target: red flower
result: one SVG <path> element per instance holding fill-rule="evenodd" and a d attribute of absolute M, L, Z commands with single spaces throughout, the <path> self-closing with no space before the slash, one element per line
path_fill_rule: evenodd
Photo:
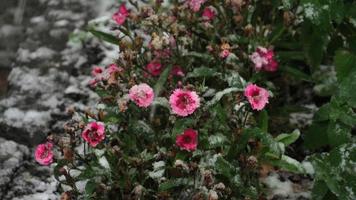
<path fill-rule="evenodd" d="M 161 73 L 163 69 L 161 63 L 157 61 L 151 61 L 148 65 L 147 63 L 146 70 L 153 76 L 159 76 Z"/>
<path fill-rule="evenodd" d="M 36 161 L 42 165 L 50 165 L 53 161 L 54 154 L 53 153 L 53 144 L 50 142 L 46 142 L 46 143 L 38 145 L 36 148 L 35 153 L 35 157 Z"/>
<path fill-rule="evenodd" d="M 177 136 L 176 139 L 176 145 L 182 149 L 189 151 L 195 151 L 197 147 L 198 139 L 198 133 L 196 130 L 190 129 L 186 129 L 183 134 Z"/>
<path fill-rule="evenodd" d="M 92 69 L 91 73 L 93 77 L 96 77 L 103 73 L 103 71 L 104 71 L 102 67 L 96 66 Z"/>
<path fill-rule="evenodd" d="M 114 19 L 118 25 L 122 25 L 126 20 L 126 19 L 129 14 L 129 13 L 125 5 L 126 4 L 122 4 L 121 6 L 120 4 L 119 10 L 117 12 L 116 11 L 112 17 L 113 21 Z"/>
<path fill-rule="evenodd" d="M 203 12 L 202 16 L 204 20 L 209 21 L 213 20 L 215 17 L 216 13 L 215 13 L 214 9 L 213 9 L 210 7 L 206 7 Z"/>
<path fill-rule="evenodd" d="M 104 123 L 100 122 L 91 122 L 88 124 L 87 125 L 82 133 L 82 138 L 87 142 L 88 142 L 91 147 L 96 147 L 99 143 L 105 139 L 105 128 Z"/>

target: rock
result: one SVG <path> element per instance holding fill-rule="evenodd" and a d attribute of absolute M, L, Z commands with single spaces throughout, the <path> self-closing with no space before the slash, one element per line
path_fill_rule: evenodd
<path fill-rule="evenodd" d="M 18 144 L 12 141 L 8 141 L 2 138 L 0 138 L 0 200 L 2 195 L 6 192 L 7 186 L 11 183 L 13 176 L 13 175 L 19 168 L 23 162 L 29 154 L 29 152 L 28 148 L 22 145 L 18 145 Z"/>
<path fill-rule="evenodd" d="M 98 96 L 87 86 L 90 79 L 90 67 L 101 62 L 104 56 L 102 47 L 98 40 L 92 39 L 81 41 L 74 45 L 68 42 L 69 36 L 74 29 L 82 29 L 88 20 L 93 18 L 97 12 L 99 0 L 64 0 L 60 1 L 54 0 L 39 0 L 37 1 L 27 1 L 26 7 L 22 10 L 15 1 L 4 2 L 5 8 L 0 8 L 0 22 L 5 25 L 0 27 L 0 38 L 2 42 L 0 46 L 0 76 L 0 194 L 0 200 L 18 200 L 23 199 L 40 200 L 59 199 L 58 184 L 51 175 L 51 167 L 43 167 L 35 163 L 33 156 L 33 148 L 44 140 L 49 133 L 59 134 L 63 132 L 63 124 L 70 118 L 66 113 L 66 107 L 73 106 L 77 111 L 82 111 L 89 107 L 95 106 Z M 23 12 L 23 18 L 13 19 L 15 13 Z"/>
<path fill-rule="evenodd" d="M 16 142 L 0 138 L 0 199 L 4 200 L 17 199 L 36 199 L 40 200 L 53 199 L 57 199 L 57 195 L 56 193 L 58 184 L 51 175 L 51 169 L 48 167 L 42 167 L 33 161 L 33 155 L 27 147 L 16 143 Z"/>

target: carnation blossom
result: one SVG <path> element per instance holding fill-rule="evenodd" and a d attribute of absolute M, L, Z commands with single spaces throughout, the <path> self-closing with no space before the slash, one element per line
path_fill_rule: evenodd
<path fill-rule="evenodd" d="M 117 66 L 117 64 L 113 63 L 114 64 L 110 64 L 107 69 L 106 69 L 109 75 L 110 75 L 117 72 L 122 72 L 123 70 L 123 68 Z"/>
<path fill-rule="evenodd" d="M 180 66 L 176 65 L 174 66 L 173 67 L 171 71 L 171 75 L 176 76 L 184 77 L 185 75 L 185 73 L 184 73 L 182 68 Z"/>
<path fill-rule="evenodd" d="M 253 110 L 261 110 L 265 107 L 268 102 L 269 94 L 267 90 L 258 86 L 254 84 L 249 84 L 245 89 L 244 94 L 247 98 Z"/>
<path fill-rule="evenodd" d="M 176 89 L 171 95 L 169 101 L 172 111 L 176 114 L 183 117 L 187 116 L 193 113 L 200 105 L 200 101 L 199 97 L 196 93 L 195 91 L 191 91 L 182 89 Z"/>
<path fill-rule="evenodd" d="M 89 82 L 89 86 L 93 88 L 95 88 L 97 86 L 98 82 L 98 80 L 94 78 L 95 79 L 90 79 Z"/>
<path fill-rule="evenodd" d="M 216 14 L 213 8 L 210 7 L 206 7 L 203 12 L 202 16 L 204 20 L 209 21 L 213 20 L 214 19 Z"/>
<path fill-rule="evenodd" d="M 186 3 L 187 1 L 188 5 L 192 11 L 193 10 L 194 12 L 198 12 L 199 11 L 202 4 L 206 2 L 206 0 L 187 0 Z"/>
<path fill-rule="evenodd" d="M 230 51 L 226 49 L 225 49 L 221 51 L 219 55 L 220 57 L 224 59 L 228 57 L 230 55 Z"/>
<path fill-rule="evenodd" d="M 186 129 L 183 134 L 177 136 L 176 139 L 176 145 L 182 149 L 189 151 L 195 151 L 197 147 L 198 141 L 198 133 L 196 130 L 190 129 Z"/>
<path fill-rule="evenodd" d="M 148 65 L 147 63 L 146 70 L 153 76 L 157 76 L 161 74 L 162 70 L 162 66 L 160 62 L 156 61 L 151 61 Z"/>
<path fill-rule="evenodd" d="M 118 11 L 113 14 L 112 19 L 115 20 L 118 25 L 122 25 L 126 20 L 126 19 L 129 14 L 129 13 L 125 5 L 126 4 L 121 4 Z"/>
<path fill-rule="evenodd" d="M 129 98 L 133 101 L 140 107 L 146 107 L 150 106 L 154 99 L 154 92 L 152 88 L 148 85 L 144 83 L 138 85 L 134 85 L 129 91 Z"/>
<path fill-rule="evenodd" d="M 97 76 L 102 74 L 104 70 L 103 69 L 102 67 L 96 66 L 92 69 L 91 73 L 93 75 L 91 76 L 97 77 Z"/>
<path fill-rule="evenodd" d="M 39 164 L 44 165 L 50 165 L 53 161 L 53 145 L 51 142 L 47 142 L 43 144 L 39 144 L 36 148 L 35 153 L 35 159 Z"/>
<path fill-rule="evenodd" d="M 274 53 L 273 50 L 269 50 L 263 47 L 258 47 L 255 52 L 251 55 L 250 56 L 251 61 L 255 64 L 255 67 L 256 71 L 260 71 L 262 70 L 272 72 L 277 70 L 278 68 L 278 64 L 274 57 Z"/>
<path fill-rule="evenodd" d="M 105 139 L 105 127 L 104 123 L 100 122 L 89 122 L 83 131 L 82 134 L 82 138 L 87 142 L 88 142 L 91 147 L 96 147 L 99 143 Z"/>

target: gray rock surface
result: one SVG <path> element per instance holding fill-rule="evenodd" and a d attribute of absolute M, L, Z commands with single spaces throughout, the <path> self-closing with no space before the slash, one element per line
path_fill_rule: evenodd
<path fill-rule="evenodd" d="M 52 176 L 51 167 L 44 167 L 37 164 L 33 158 L 34 147 L 45 140 L 46 136 L 51 133 L 58 134 L 63 133 L 63 123 L 70 118 L 66 113 L 66 109 L 70 106 L 79 111 L 94 106 L 98 96 L 87 87 L 90 76 L 90 69 L 92 65 L 100 64 L 104 56 L 98 41 L 91 38 L 70 43 L 72 32 L 86 27 L 87 21 L 96 17 L 103 8 L 99 8 L 100 0 L 13 0 L 0 2 L 0 149 L 0 200 L 50 200 L 59 198 L 60 192 L 58 184 Z"/>
<path fill-rule="evenodd" d="M 32 153 L 26 145 L 21 145 L 13 141 L 0 138 L 0 199 L 30 199 L 32 200 L 53 199 L 58 199 L 57 184 L 51 175 L 51 168 L 39 166 L 33 161 Z"/>

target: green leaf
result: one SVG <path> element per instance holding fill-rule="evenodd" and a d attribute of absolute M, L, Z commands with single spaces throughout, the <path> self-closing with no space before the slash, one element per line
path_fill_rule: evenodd
<path fill-rule="evenodd" d="M 298 139 L 300 135 L 300 131 L 297 129 L 292 132 L 293 133 L 287 134 L 281 134 L 276 137 L 275 140 L 282 143 L 286 146 L 288 146 L 293 143 Z"/>
<path fill-rule="evenodd" d="M 261 110 L 263 111 L 259 112 L 258 119 L 258 125 L 262 131 L 266 132 L 267 134 L 268 130 L 268 114 L 266 110 Z"/>
<path fill-rule="evenodd" d="M 356 174 L 354 173 L 356 158 L 356 149 L 355 140 L 352 140 L 350 143 L 339 146 L 333 149 L 330 153 L 326 153 L 319 155 L 314 155 L 309 158 L 310 159 L 315 170 L 315 177 L 316 181 L 324 181 L 330 191 L 334 194 L 341 200 L 352 200 L 356 198 Z"/>
<path fill-rule="evenodd" d="M 59 177 L 62 175 L 62 173 L 61 175 L 59 169 L 60 171 L 60 169 L 68 164 L 68 161 L 64 159 L 61 159 L 57 161 L 57 164 L 54 168 L 54 176 L 57 181 L 60 181 Z"/>
<path fill-rule="evenodd" d="M 186 53 L 182 56 L 187 57 L 192 57 L 201 59 L 205 62 L 209 62 L 208 63 L 213 60 L 215 59 L 211 56 L 212 55 L 196 52 L 188 52 Z"/>
<path fill-rule="evenodd" d="M 239 175 L 239 168 L 236 167 L 231 164 L 226 160 L 223 157 L 219 156 L 216 161 L 215 164 L 215 169 L 219 172 L 217 173 L 221 174 L 230 180 L 232 184 L 236 187 L 242 186 L 241 185 L 241 178 Z"/>
<path fill-rule="evenodd" d="M 86 183 L 85 188 L 85 195 L 88 197 L 92 196 L 92 195 L 95 191 L 97 186 L 97 182 L 96 184 L 95 180 L 91 179 L 93 180 L 90 180 Z"/>
<path fill-rule="evenodd" d="M 308 61 L 308 64 L 312 67 L 312 71 L 314 71 L 318 69 L 320 65 L 324 55 L 327 45 L 329 41 L 328 32 L 324 31 L 323 31 L 314 25 L 306 22 L 304 22 L 303 25 L 302 37 L 303 41 L 304 49 L 305 54 Z"/>
<path fill-rule="evenodd" d="M 193 185 L 191 181 L 190 182 L 188 178 L 179 178 L 172 180 L 168 180 L 160 184 L 158 190 L 161 191 L 166 191 L 182 186 L 189 186 Z"/>
<path fill-rule="evenodd" d="M 329 190 L 325 182 L 323 181 L 315 181 L 314 184 L 312 191 L 312 199 L 315 200 L 323 200 L 325 196 Z"/>
<path fill-rule="evenodd" d="M 302 174 L 306 173 L 306 172 L 302 164 L 298 161 L 288 156 L 284 155 L 282 155 L 280 159 L 268 159 L 267 162 L 275 166 L 277 166 L 281 168 L 290 172 L 297 173 L 302 173 Z"/>
<path fill-rule="evenodd" d="M 312 81 L 312 80 L 311 76 L 303 72 L 295 67 L 286 66 L 282 66 L 284 67 L 281 67 L 281 71 L 285 72 L 286 73 L 292 77 L 298 80 L 311 81 Z"/>
<path fill-rule="evenodd" d="M 241 76 L 238 72 L 231 70 L 232 71 L 227 71 L 227 73 L 225 75 L 224 80 L 227 81 L 227 82 L 229 86 L 230 87 L 245 88 L 246 86 L 246 81 Z"/>
<path fill-rule="evenodd" d="M 161 93 L 164 86 L 166 82 L 171 70 L 173 66 L 174 65 L 169 65 L 168 67 L 164 69 L 154 87 L 155 97 L 159 97 L 160 93 Z"/>
<path fill-rule="evenodd" d="M 90 167 L 88 167 L 84 169 L 77 178 L 77 179 L 81 180 L 90 179 L 96 176 L 97 175 L 95 171 Z"/>
<path fill-rule="evenodd" d="M 169 111 L 170 109 L 170 105 L 167 99 L 168 98 L 162 97 L 156 97 L 152 103 L 154 105 L 159 105 L 168 109 Z"/>
<path fill-rule="evenodd" d="M 117 45 L 119 45 L 119 39 L 116 37 L 110 34 L 100 31 L 93 29 L 95 28 L 90 28 L 88 31 L 98 38 L 107 42 Z"/>
<path fill-rule="evenodd" d="M 188 128 L 193 126 L 195 122 L 195 120 L 190 118 L 184 118 L 182 119 L 178 119 L 174 124 L 174 126 L 172 130 L 172 133 L 174 137 L 178 134 L 182 133 L 184 130 Z"/>
<path fill-rule="evenodd" d="M 209 145 L 208 149 L 209 148 L 223 147 L 228 141 L 227 137 L 224 135 L 220 133 L 214 135 L 210 135 L 208 139 Z"/>
<path fill-rule="evenodd" d="M 356 70 L 354 69 L 347 77 L 343 78 L 343 79 L 340 85 L 339 95 L 338 96 L 343 99 L 346 102 L 352 107 L 356 108 L 356 94 L 355 90 L 356 86 Z M 355 66 L 354 67 L 355 69 Z"/>
<path fill-rule="evenodd" d="M 217 70 L 214 68 L 202 67 L 198 67 L 200 68 L 194 68 L 193 71 L 188 73 L 186 77 L 187 78 L 206 77 L 210 77 L 218 75 L 217 74 Z"/>
<path fill-rule="evenodd" d="M 238 144 L 237 149 L 231 148 L 230 152 L 228 153 L 229 157 L 235 155 L 240 152 L 246 147 L 249 140 L 250 139 L 257 139 L 261 142 L 263 146 L 262 150 L 262 154 L 277 159 L 281 157 L 284 151 L 284 146 L 283 144 L 278 142 L 269 134 L 262 131 L 261 129 L 257 128 L 247 128 L 246 130 L 245 128 L 241 136 L 238 140 Z"/>
<path fill-rule="evenodd" d="M 354 70 L 356 66 L 356 56 L 346 51 L 338 51 L 335 56 L 334 59 L 334 63 L 336 70 L 337 74 L 337 78 L 339 82 L 343 82 L 341 81 L 345 79 L 344 78 L 348 77 L 348 76 L 352 70 Z"/>
<path fill-rule="evenodd" d="M 328 124 L 327 135 L 329 143 L 330 146 L 335 147 L 348 142 L 351 138 L 351 127 L 349 127 L 341 123 L 337 123 L 333 122 Z"/>
<path fill-rule="evenodd" d="M 206 105 L 208 107 L 209 107 L 219 102 L 224 95 L 234 92 L 240 92 L 244 91 L 244 90 L 240 88 L 233 87 L 231 88 L 227 88 L 222 91 L 217 92 L 213 98 L 213 99 L 207 102 Z"/>
<path fill-rule="evenodd" d="M 304 143 L 307 149 L 314 150 L 315 150 L 321 147 L 325 146 L 329 144 L 328 138 L 327 136 L 328 122 L 319 122 L 317 123 L 313 123 L 308 129 L 305 135 L 305 143 Z"/>

